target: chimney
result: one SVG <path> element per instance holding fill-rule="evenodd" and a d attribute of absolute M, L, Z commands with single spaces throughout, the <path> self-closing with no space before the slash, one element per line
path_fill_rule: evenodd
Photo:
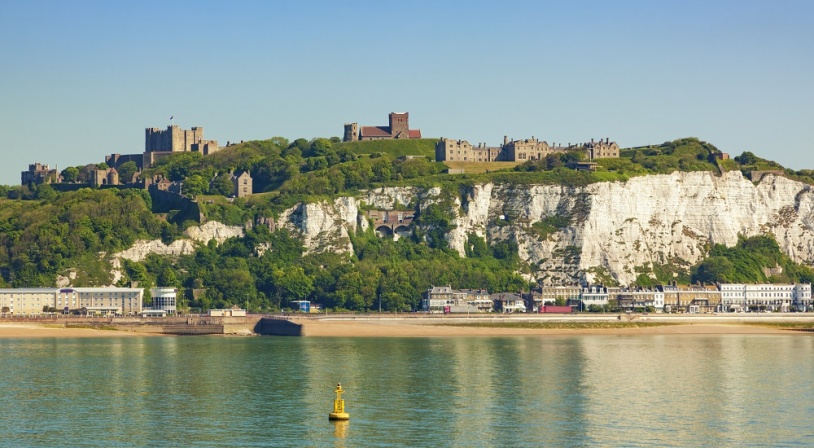
<path fill-rule="evenodd" d="M 594 143 L 594 138 L 592 138 L 591 141 L 591 143 Z"/>
<path fill-rule="evenodd" d="M 508 144 L 508 136 L 506 135 L 504 135 L 504 145 Z"/>

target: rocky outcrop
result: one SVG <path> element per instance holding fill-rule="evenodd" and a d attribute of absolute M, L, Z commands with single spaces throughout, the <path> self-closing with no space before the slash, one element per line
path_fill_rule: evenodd
<path fill-rule="evenodd" d="M 187 228 L 185 235 L 189 238 L 176 240 L 169 244 L 165 244 L 160 240 L 139 240 L 130 248 L 117 254 L 113 258 L 126 259 L 133 261 L 141 261 L 151 254 L 167 256 L 176 256 L 194 253 L 194 242 L 207 243 L 211 240 L 215 240 L 219 244 L 231 237 L 238 237 L 243 236 L 243 228 L 238 226 L 230 226 L 214 221 L 210 221 L 200 226 Z"/>
<path fill-rule="evenodd" d="M 242 226 L 230 226 L 214 221 L 210 221 L 199 226 L 188 228 L 184 233 L 192 240 L 205 243 L 214 240 L 219 244 L 223 243 L 226 239 L 234 237 L 241 237 L 245 234 Z"/>
<path fill-rule="evenodd" d="M 283 212 L 278 220 L 280 225 L 301 236 L 307 252 L 320 252 L 324 251 L 343 252 L 351 252 L 353 249 L 348 232 L 356 230 L 359 213 L 357 199 L 350 197 L 340 197 L 332 203 L 325 202 L 315 203 L 302 203 Z"/>

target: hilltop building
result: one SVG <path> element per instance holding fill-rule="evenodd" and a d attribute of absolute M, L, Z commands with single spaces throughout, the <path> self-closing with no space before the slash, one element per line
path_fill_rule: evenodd
<path fill-rule="evenodd" d="M 235 198 L 241 198 L 249 196 L 252 194 L 252 177 L 248 171 L 244 171 L 239 174 L 232 174 L 231 177 L 234 187 L 233 193 Z"/>
<path fill-rule="evenodd" d="M 139 170 L 151 167 L 159 159 L 171 154 L 181 152 L 198 152 L 205 156 L 217 152 L 220 148 L 216 140 L 204 140 L 204 127 L 193 127 L 187 130 L 176 125 L 172 125 L 163 130 L 156 128 L 146 128 L 144 152 L 140 154 L 121 154 L 115 153 L 105 157 L 105 161 L 110 167 L 119 169 L 122 164 L 131 161 L 135 162 Z"/>
<path fill-rule="evenodd" d="M 590 143 L 583 144 L 583 147 L 589 159 L 606 158 L 618 158 L 620 149 L 616 142 L 610 142 L 608 138 L 606 138 L 603 143 L 602 139 L 596 142 L 595 143 L 593 138 Z"/>
<path fill-rule="evenodd" d="M 132 161 L 135 163 L 139 170 L 143 169 L 144 154 L 128 154 L 124 155 L 116 153 L 110 154 L 112 155 L 105 156 L 105 163 L 110 167 L 118 169 L 125 163 Z"/>
<path fill-rule="evenodd" d="M 61 176 L 57 169 L 50 169 L 49 166 L 36 162 L 38 163 L 29 164 L 29 170 L 21 172 L 21 185 L 35 184 L 38 185 L 45 183 L 57 183 L 61 182 Z"/>
<path fill-rule="evenodd" d="M 343 141 L 385 140 L 386 139 L 418 139 L 422 138 L 420 129 L 409 129 L 409 112 L 400 113 L 392 112 L 389 115 L 389 126 L 359 126 L 358 123 L 346 123 L 344 126 L 344 134 Z"/>
<path fill-rule="evenodd" d="M 455 140 L 443 138 L 436 144 L 436 161 L 477 162 L 492 162 L 499 161 L 522 162 L 529 160 L 543 160 L 548 154 L 559 153 L 570 151 L 583 152 L 588 160 L 600 158 L 619 158 L 619 147 L 616 142 L 611 142 L 607 139 L 597 141 L 593 139 L 588 143 L 564 146 L 558 145 L 550 145 L 545 141 L 541 141 L 532 136 L 530 139 L 516 140 L 504 136 L 504 143 L 499 147 L 488 147 L 484 144 L 472 145 L 467 140 Z M 584 167 L 585 170 L 591 167 Z"/>
<path fill-rule="evenodd" d="M 198 152 L 204 155 L 208 155 L 218 151 L 219 147 L 217 141 L 204 139 L 204 127 L 193 127 L 188 130 L 181 129 L 176 125 L 170 125 L 165 131 L 158 128 L 149 128 L 145 129 L 145 150 L 143 154 L 143 162 L 141 167 L 149 167 L 160 158 L 173 153 L 182 152 Z"/>
<path fill-rule="evenodd" d="M 89 182 L 92 187 L 99 187 L 103 185 L 119 185 L 119 178 L 118 171 L 113 167 L 105 169 L 99 169 L 91 171 L 90 178 Z"/>
<path fill-rule="evenodd" d="M 436 161 L 460 161 L 483 162 L 504 161 L 504 155 L 500 147 L 488 147 L 484 144 L 479 144 L 475 147 L 465 140 L 455 140 L 442 138 L 436 145 Z"/>

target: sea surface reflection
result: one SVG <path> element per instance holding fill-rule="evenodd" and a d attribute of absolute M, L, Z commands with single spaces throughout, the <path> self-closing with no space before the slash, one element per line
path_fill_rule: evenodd
<path fill-rule="evenodd" d="M 733 335 L 601 336 L 591 335 L 488 338 L 291 338 L 169 337 L 89 339 L 1 339 L 0 446 L 297 446 L 301 447 L 426 446 L 753 446 L 814 445 L 810 422 L 814 414 L 810 373 L 814 367 L 814 340 L 811 335 Z M 350 422 L 328 422 L 336 382 L 342 382 Z"/>

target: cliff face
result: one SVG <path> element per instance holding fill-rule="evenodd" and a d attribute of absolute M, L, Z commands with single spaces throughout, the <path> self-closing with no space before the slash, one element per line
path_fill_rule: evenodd
<path fill-rule="evenodd" d="M 612 277 L 622 284 L 632 283 L 639 273 L 651 271 L 654 266 L 665 265 L 686 269 L 704 257 L 710 244 L 735 245 L 739 235 L 773 234 L 784 252 L 797 262 L 814 264 L 814 189 L 808 185 L 773 175 L 765 176 L 757 186 L 735 171 L 719 177 L 705 172 L 677 173 L 634 178 L 624 183 L 598 183 L 583 187 L 478 185 L 461 195 L 454 194 L 449 212 L 454 227 L 446 236 L 449 246 L 464 256 L 469 233 L 492 242 L 510 240 L 518 242 L 520 256 L 532 266 L 537 278 L 595 280 Z M 308 252 L 328 251 L 350 253 L 353 249 L 349 233 L 367 230 L 369 223 L 360 210 L 361 205 L 378 209 L 403 209 L 417 205 L 420 212 L 431 204 L 450 200 L 440 188 L 393 187 L 367 191 L 358 197 L 342 197 L 330 202 L 300 204 L 282 213 L 276 224 L 301 236 Z M 160 240 L 141 242 L 114 257 L 141 261 L 149 254 L 176 255 L 193 253 L 192 240 L 206 242 L 214 238 L 219 242 L 233 236 L 242 236 L 243 229 L 210 222 L 187 231 L 188 238 L 165 246 Z M 550 224 L 555 216 L 557 225 L 540 232 L 540 221 Z"/>
<path fill-rule="evenodd" d="M 538 277 L 561 278 L 568 276 L 594 281 L 598 273 L 609 274 L 622 284 L 633 282 L 640 271 L 649 271 L 655 265 L 691 266 L 705 256 L 707 244 L 735 245 L 738 235 L 773 234 L 784 252 L 796 261 L 811 264 L 814 260 L 814 193 L 808 185 L 777 176 L 767 176 L 756 186 L 736 171 L 719 177 L 709 173 L 697 172 L 638 177 L 623 183 L 599 183 L 582 187 L 477 185 L 457 200 L 451 213 L 456 227 L 446 235 L 450 246 L 464 256 L 468 234 L 473 233 L 490 241 L 510 239 L 518 242 L 520 256 L 536 269 Z M 285 212 L 279 221 L 301 233 L 309 251 L 329 250 L 343 252 L 353 250 L 347 233 L 368 226 L 358 212 L 359 202 L 381 209 L 401 208 L 416 202 L 420 210 L 439 200 L 441 189 L 385 188 L 367 192 L 360 198 L 340 198 L 332 203 L 304 204 Z M 554 216 L 567 216 L 566 225 L 542 235 L 533 224 Z"/>

